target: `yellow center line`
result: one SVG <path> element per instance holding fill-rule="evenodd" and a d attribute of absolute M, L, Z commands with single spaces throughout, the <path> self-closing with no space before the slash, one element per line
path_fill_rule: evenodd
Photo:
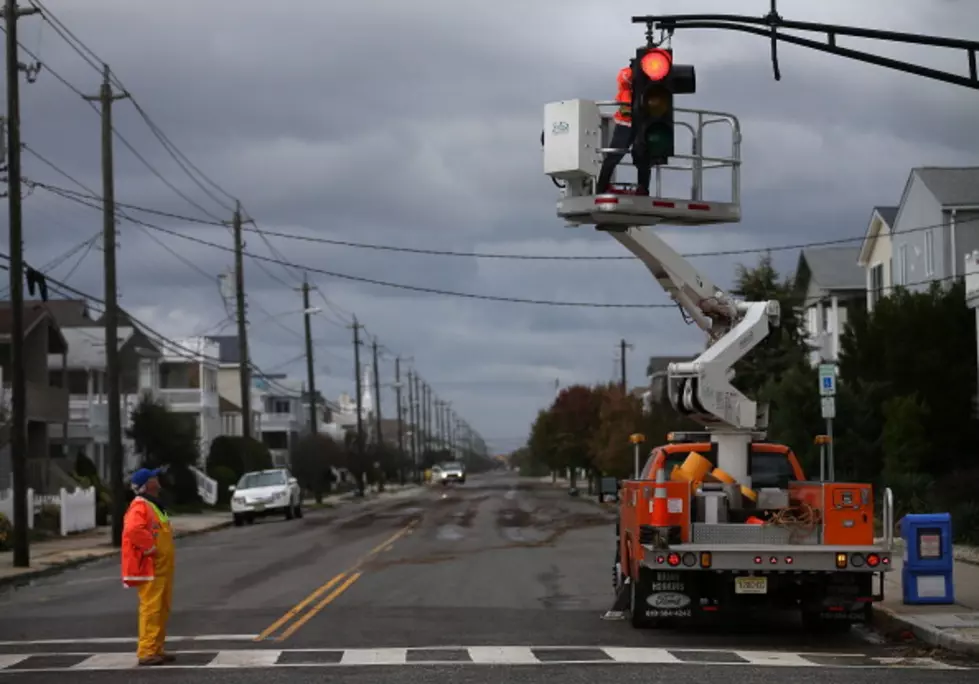
<path fill-rule="evenodd" d="M 313 608 L 308 611 L 299 619 L 287 628 L 276 640 L 280 642 L 285 640 L 328 605 L 361 577 L 362 573 L 358 571 L 332 592 Z"/>
<path fill-rule="evenodd" d="M 332 578 L 287 612 L 255 638 L 255 641 L 262 641 L 266 639 L 279 628 L 297 615 L 308 605 L 321 595 L 343 579 L 346 573 L 340 573 Z"/>
<path fill-rule="evenodd" d="M 360 569 L 368 560 L 382 551 L 389 550 L 396 541 L 411 531 L 418 522 L 413 521 L 373 548 L 358 560 L 348 569 L 336 575 L 315 590 L 283 615 L 256 637 L 254 641 L 262 641 L 266 640 L 279 629 L 298 616 L 313 602 L 340 582 L 346 577 L 346 581 L 329 595 L 319 604 L 315 606 L 286 630 L 277 640 L 282 641 L 294 632 L 310 618 L 331 602 L 357 580 L 361 575 Z"/>

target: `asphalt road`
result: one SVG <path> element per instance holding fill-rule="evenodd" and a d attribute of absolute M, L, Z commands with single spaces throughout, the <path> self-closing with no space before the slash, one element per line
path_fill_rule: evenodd
<path fill-rule="evenodd" d="M 544 485 L 529 484 L 512 475 L 475 476 L 463 487 L 412 490 L 389 498 L 346 504 L 331 510 L 309 512 L 301 521 L 270 520 L 179 541 L 173 615 L 169 628 L 178 667 L 133 670 L 136 596 L 120 586 L 117 560 L 101 561 L 0 594 L 0 682 L 218 682 L 232 684 L 321 681 L 326 674 L 348 683 L 384 680 L 407 683 L 451 676 L 456 682 L 537 682 L 554 675 L 565 681 L 648 681 L 650 666 L 666 668 L 675 682 L 702 680 L 711 664 L 726 664 L 725 677 L 734 684 L 754 682 L 790 671 L 795 682 L 877 681 L 882 666 L 900 664 L 887 674 L 897 684 L 973 682 L 976 672 L 934 669 L 951 662 L 940 655 L 882 643 L 865 632 L 815 638 L 804 633 L 793 617 L 773 616 L 740 625 L 681 631 L 635 631 L 626 623 L 599 619 L 611 605 L 612 513 Z"/>

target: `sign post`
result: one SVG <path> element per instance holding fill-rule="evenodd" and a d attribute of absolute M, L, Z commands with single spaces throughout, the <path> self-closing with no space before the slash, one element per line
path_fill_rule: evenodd
<path fill-rule="evenodd" d="M 645 440 L 644 434 L 636 433 L 630 436 L 630 440 L 634 447 L 634 479 L 638 480 L 640 476 L 640 446 Z"/>
<path fill-rule="evenodd" d="M 837 375 L 837 368 L 835 364 L 820 364 L 818 369 L 822 416 L 826 421 L 826 441 L 828 449 L 828 464 L 826 481 L 835 481 L 835 466 L 833 436 L 833 420 L 835 416 L 835 402 Z"/>

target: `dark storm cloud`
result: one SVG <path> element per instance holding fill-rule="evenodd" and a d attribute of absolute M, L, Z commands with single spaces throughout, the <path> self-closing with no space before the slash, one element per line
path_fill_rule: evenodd
<path fill-rule="evenodd" d="M 624 252 L 607 237 L 587 228 L 568 230 L 554 216 L 555 188 L 541 173 L 539 135 L 544 102 L 572 97 L 612 98 L 614 72 L 642 37 L 627 17 L 650 10 L 639 0 L 608 6 L 583 0 L 521 3 L 518 21 L 507 4 L 331 0 L 170 2 L 166 12 L 148 13 L 140 3 L 94 0 L 84 4 L 47 0 L 47 5 L 131 87 L 139 102 L 191 161 L 235 195 L 264 229 L 367 242 L 464 251 L 583 254 Z M 669 231 L 666 237 L 680 251 L 745 249 L 862 235 L 872 204 L 896 203 L 911 165 L 976 163 L 973 95 L 954 88 L 790 47 L 781 48 L 782 82 L 772 81 L 767 42 L 760 38 L 715 32 L 678 32 L 673 41 L 679 60 L 697 64 L 699 91 L 685 105 L 733 112 L 743 126 L 743 222 L 737 226 Z M 627 310 L 552 308 L 439 297 L 350 282 L 311 272 L 309 276 L 332 301 L 353 313 L 391 349 L 413 357 L 422 374 L 449 384 L 436 388 L 488 437 L 513 438 L 553 394 L 553 382 L 608 380 L 618 338 L 635 343 L 629 374 L 635 383 L 648 355 L 699 350 L 702 336 L 673 309 Z M 270 238 L 286 259 L 308 267 L 418 286 L 514 297 L 605 302 L 669 302 L 637 262 L 512 262 L 397 254 Z M 230 253 L 154 232 L 154 236 L 207 273 L 201 275 L 124 221 L 120 237 L 120 284 L 123 304 L 169 335 L 219 328 L 227 313 L 215 279 L 232 264 Z M 37 84 L 23 88 L 24 141 L 90 187 L 100 191 L 98 116 L 44 71 Z M 300 271 L 246 261 L 253 355 L 258 364 L 305 376 L 301 354 Z M 979 7 L 973 3 L 783 2 L 778 9 L 787 17 L 947 35 L 970 35 L 963 27 L 979 25 Z M 26 249 L 30 263 L 45 263 L 100 229 L 99 212 L 36 192 L 25 201 Z M 217 202 L 189 180 L 124 100 L 115 104 L 116 127 L 167 179 L 218 219 L 230 220 L 230 200 L 211 188 Z M 325 312 L 314 317 L 319 385 L 330 397 L 352 388 L 349 316 Z M 117 200 L 200 218 L 206 215 L 170 190 L 116 141 Z M 96 92 L 100 76 L 34 18 L 21 22 L 21 38 L 43 61 L 88 94 Z M 758 254 L 694 259 L 695 264 L 722 286 L 730 285 L 736 262 L 755 264 Z M 230 246 L 229 231 L 135 213 L 151 223 Z M 101 295 L 100 250 L 94 249 L 69 280 L 77 288 Z M 25 176 L 77 189 L 28 154 L 24 158 Z M 658 6 L 663 11 L 733 11 L 721 0 Z M 796 252 L 775 252 L 776 265 L 787 273 L 795 266 Z M 927 62 L 960 69 L 965 59 L 927 54 Z M 888 56 L 917 59 L 920 51 L 887 46 Z M 247 234 L 249 252 L 270 254 L 257 235 Z M 760 0 L 737 10 L 762 15 L 769 4 Z M 724 193 L 729 177 L 710 182 L 710 193 Z M 69 273 L 71 259 L 53 272 Z"/>

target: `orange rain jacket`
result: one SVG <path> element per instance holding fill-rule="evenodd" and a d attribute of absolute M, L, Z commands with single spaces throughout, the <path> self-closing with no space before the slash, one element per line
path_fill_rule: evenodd
<path fill-rule="evenodd" d="M 616 100 L 620 105 L 613 117 L 618 125 L 631 126 L 632 88 L 632 66 L 623 68 L 618 72 L 617 79 L 618 90 L 617 91 Z"/>
<path fill-rule="evenodd" d="M 149 501 L 138 495 L 130 505 L 124 519 L 121 555 L 122 582 L 127 587 L 133 587 L 152 581 L 155 577 L 155 567 L 153 554 L 156 550 L 156 539 L 162 528 L 162 522 Z"/>

